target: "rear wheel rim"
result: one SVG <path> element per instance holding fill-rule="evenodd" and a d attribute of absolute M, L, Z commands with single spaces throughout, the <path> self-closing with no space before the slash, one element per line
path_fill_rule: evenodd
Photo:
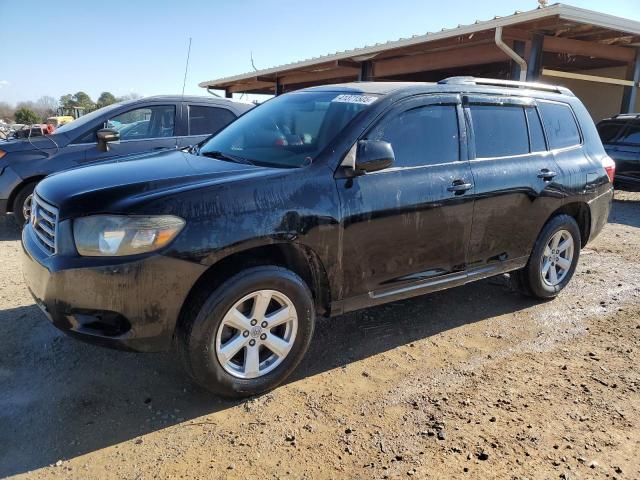
<path fill-rule="evenodd" d="M 293 302 L 281 292 L 273 290 L 259 290 L 242 297 L 225 314 L 218 328 L 215 340 L 215 351 L 217 359 L 226 372 L 237 378 L 249 379 L 263 376 L 277 368 L 285 359 L 294 345 L 298 327 L 298 316 Z"/>
<path fill-rule="evenodd" d="M 550 237 L 544 249 L 540 266 L 541 277 L 544 284 L 551 287 L 554 287 L 562 283 L 567 276 L 573 263 L 575 247 L 575 243 L 572 234 L 566 230 L 559 230 Z"/>

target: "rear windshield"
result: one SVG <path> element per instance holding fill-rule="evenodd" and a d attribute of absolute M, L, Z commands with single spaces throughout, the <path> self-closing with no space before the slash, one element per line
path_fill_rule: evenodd
<path fill-rule="evenodd" d="M 300 167 L 310 164 L 323 149 L 360 113 L 377 100 L 377 96 L 369 94 L 347 94 L 343 92 L 294 92 L 273 99 L 243 115 L 214 137 L 202 145 L 200 154 L 219 152 L 227 157 L 238 157 L 256 164 L 279 167 Z"/>
<path fill-rule="evenodd" d="M 598 132 L 602 142 L 606 143 L 614 141 L 626 124 L 624 122 L 620 122 L 602 121 L 597 126 Z"/>

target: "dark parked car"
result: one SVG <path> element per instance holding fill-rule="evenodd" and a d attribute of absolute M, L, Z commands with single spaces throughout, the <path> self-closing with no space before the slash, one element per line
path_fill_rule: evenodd
<path fill-rule="evenodd" d="M 148 152 L 156 150 L 181 148 L 201 141 L 213 133 L 221 129 L 254 105 L 213 97 L 156 96 L 114 104 L 97 110 L 58 128 L 54 134 L 0 142 L 0 213 L 13 212 L 18 223 L 22 225 L 30 207 L 28 199 L 38 181 L 51 173 L 94 162 L 108 161 L 117 156 Z M 111 143 L 108 150 L 100 147 L 97 132 L 106 127 L 113 128 L 119 132 L 120 143 Z"/>
<path fill-rule="evenodd" d="M 510 271 L 519 290 L 537 298 L 553 298 L 567 285 L 575 270 L 581 248 L 598 234 L 607 220 L 612 197 L 613 162 L 606 155 L 593 122 L 581 102 L 564 88 L 462 77 L 435 83 L 356 83 L 310 88 L 279 96 L 250 111 L 208 141 L 188 151 L 163 152 L 134 161 L 79 168 L 49 176 L 37 185 L 31 220 L 22 233 L 25 280 L 38 304 L 57 327 L 84 340 L 139 351 L 163 350 L 174 345 L 188 373 L 200 384 L 224 396 L 253 395 L 274 387 L 292 372 L 308 348 L 317 315 L 328 316 L 420 295 Z"/>
<path fill-rule="evenodd" d="M 609 119 L 602 120 L 597 127 L 606 152 L 616 162 L 616 186 L 636 189 L 640 187 L 640 113 L 618 115 Z"/>

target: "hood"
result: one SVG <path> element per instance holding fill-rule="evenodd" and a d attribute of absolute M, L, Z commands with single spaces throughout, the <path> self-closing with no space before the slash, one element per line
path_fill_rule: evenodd
<path fill-rule="evenodd" d="M 182 190 L 255 176 L 262 176 L 277 172 L 279 169 L 267 168 L 224 161 L 173 150 L 157 154 L 148 154 L 137 159 L 94 165 L 90 165 L 60 172 L 49 176 L 38 184 L 36 192 L 40 197 L 59 208 L 60 219 L 98 213 L 127 213 L 131 207 L 145 201 Z"/>
<path fill-rule="evenodd" d="M 54 133 L 50 135 L 31 137 L 31 139 L 12 139 L 4 141 L 0 141 L 0 149 L 8 153 L 26 151 L 36 149 L 46 150 L 57 149 L 56 145 L 60 147 L 66 146 L 68 142 L 66 135 Z"/>

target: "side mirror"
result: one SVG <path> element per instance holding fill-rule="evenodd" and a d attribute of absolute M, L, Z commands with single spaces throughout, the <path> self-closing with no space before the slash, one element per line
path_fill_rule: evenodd
<path fill-rule="evenodd" d="M 354 169 L 356 174 L 368 173 L 377 171 L 390 167 L 394 162 L 395 158 L 392 146 L 389 142 L 377 140 L 360 140 L 357 145 L 355 163 Z"/>
<path fill-rule="evenodd" d="M 105 152 L 109 151 L 108 143 L 118 141 L 120 140 L 120 136 L 119 132 L 115 129 L 111 128 L 104 128 L 97 131 L 98 150 Z"/>

